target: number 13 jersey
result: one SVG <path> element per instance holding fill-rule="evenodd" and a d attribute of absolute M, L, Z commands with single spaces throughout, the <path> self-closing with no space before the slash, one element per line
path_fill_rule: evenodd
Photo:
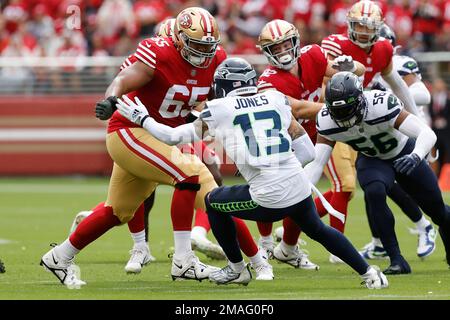
<path fill-rule="evenodd" d="M 126 94 L 132 101 L 136 95 L 147 108 L 151 116 L 158 122 L 174 127 L 185 124 L 185 119 L 190 112 L 198 103 L 207 99 L 216 67 L 226 58 L 226 52 L 218 46 L 214 59 L 208 68 L 198 68 L 191 65 L 181 55 L 170 38 L 155 37 L 142 40 L 133 56 L 128 59 L 132 62 L 138 60 L 154 70 L 153 79 L 138 90 Z M 112 132 L 122 128 L 137 127 L 139 126 L 127 120 L 116 111 L 109 123 L 108 132 Z"/>

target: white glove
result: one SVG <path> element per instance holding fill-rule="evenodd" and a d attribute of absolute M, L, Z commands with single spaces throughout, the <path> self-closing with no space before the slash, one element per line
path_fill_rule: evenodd
<path fill-rule="evenodd" d="M 123 94 L 122 99 L 118 98 L 116 106 L 120 114 L 129 120 L 141 126 L 143 126 L 145 120 L 150 117 L 147 108 L 142 103 L 136 95 L 135 100 L 136 104 L 129 98 Z"/>
<path fill-rule="evenodd" d="M 343 55 L 338 57 L 333 60 L 333 68 L 340 71 L 344 71 L 355 72 L 357 68 L 354 62 L 352 57 L 347 55 Z"/>

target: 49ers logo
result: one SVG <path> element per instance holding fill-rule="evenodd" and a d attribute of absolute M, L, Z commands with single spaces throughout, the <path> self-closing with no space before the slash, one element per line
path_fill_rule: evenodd
<path fill-rule="evenodd" d="M 188 13 L 184 14 L 180 17 L 179 22 L 180 26 L 186 29 L 190 28 L 192 25 L 192 19 Z"/>

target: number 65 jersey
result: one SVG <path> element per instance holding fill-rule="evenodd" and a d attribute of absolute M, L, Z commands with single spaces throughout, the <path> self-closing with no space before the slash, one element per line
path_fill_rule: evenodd
<path fill-rule="evenodd" d="M 300 164 L 291 149 L 292 140 L 288 132 L 292 117 L 291 108 L 285 95 L 275 90 L 268 91 L 250 96 L 235 96 L 209 101 L 199 117 L 208 124 L 209 134 L 222 144 L 228 156 L 237 166 L 240 172 L 250 186 L 249 190 L 253 200 L 263 207 L 272 208 L 283 208 L 297 203 L 310 195 L 309 183 Z"/>
<path fill-rule="evenodd" d="M 318 133 L 327 139 L 333 141 L 339 141 L 350 145 L 353 149 L 362 153 L 367 156 L 380 158 L 384 160 L 393 158 L 400 153 L 408 141 L 408 137 L 394 128 L 394 124 L 403 107 L 401 101 L 393 94 L 388 92 L 376 90 L 363 92 L 367 102 L 366 109 L 361 123 L 350 128 L 340 127 L 333 120 L 330 116 L 328 109 L 324 106 L 318 114 L 316 122 Z"/>

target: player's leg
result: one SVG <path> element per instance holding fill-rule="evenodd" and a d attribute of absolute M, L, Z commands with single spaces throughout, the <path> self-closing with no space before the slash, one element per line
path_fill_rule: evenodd
<path fill-rule="evenodd" d="M 437 233 L 429 220 L 424 216 L 416 203 L 403 189 L 398 183 L 394 183 L 393 187 L 388 191 L 388 195 L 416 225 L 416 229 L 411 232 L 418 234 L 418 239 L 417 254 L 420 258 L 424 258 L 432 254 L 435 249 L 435 241 Z"/>
<path fill-rule="evenodd" d="M 447 262 L 450 266 L 450 207 L 444 203 L 439 185 L 436 177 L 426 162 L 422 161 L 411 173 L 409 176 L 398 174 L 396 176 L 397 180 L 404 190 L 413 198 L 423 211 L 425 213 L 430 217 L 435 224 L 439 226 L 439 232 L 441 235 L 446 252 L 447 258 Z"/>
<path fill-rule="evenodd" d="M 395 174 L 393 169 L 389 162 L 374 158 L 365 156 L 360 154 L 356 163 L 358 174 L 358 180 L 364 192 L 367 203 L 368 214 L 372 216 L 375 227 L 379 233 L 381 241 L 390 259 L 390 266 L 384 272 L 388 274 L 393 274 L 410 273 L 411 269 L 407 262 L 401 254 L 397 238 L 395 232 L 395 220 L 391 210 L 388 206 L 386 201 L 387 195 L 387 190 L 393 185 L 395 178 Z"/>
<path fill-rule="evenodd" d="M 270 259 L 273 255 L 273 251 L 275 246 L 273 237 L 272 235 L 273 223 L 269 222 L 265 222 L 257 221 L 257 226 L 259 233 L 258 245 L 261 249 L 265 251 L 265 255 Z"/>
<path fill-rule="evenodd" d="M 364 280 L 368 288 L 383 288 L 389 286 L 386 277 L 379 271 L 368 265 L 351 243 L 343 234 L 335 229 L 324 224 L 320 219 L 316 211 L 312 197 L 310 196 L 294 206 L 290 207 L 289 215 L 309 237 L 323 245 L 328 251 L 342 260 L 355 270 Z"/>

